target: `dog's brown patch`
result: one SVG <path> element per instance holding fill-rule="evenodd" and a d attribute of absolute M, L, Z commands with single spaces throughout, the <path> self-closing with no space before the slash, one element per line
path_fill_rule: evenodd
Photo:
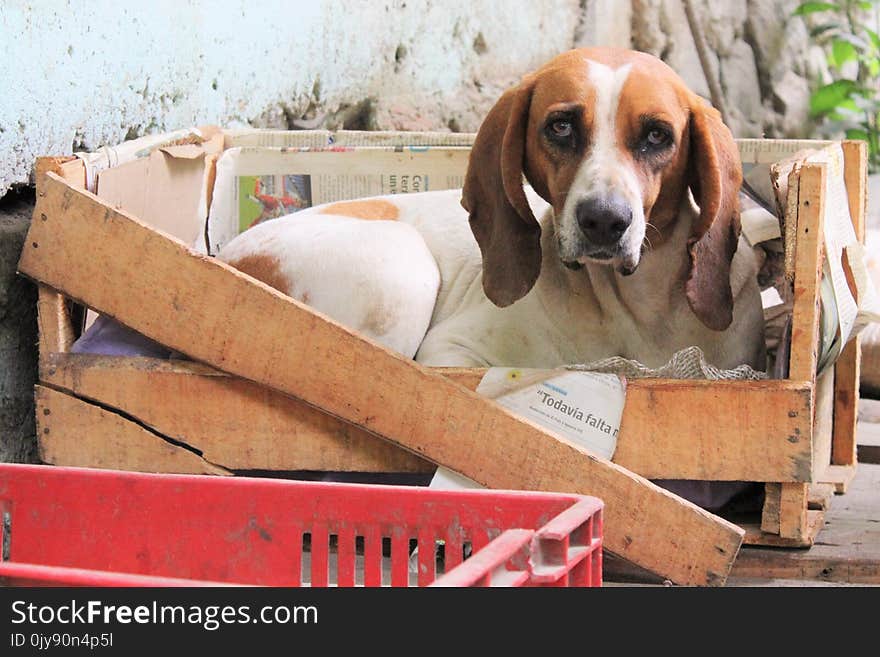
<path fill-rule="evenodd" d="M 279 259 L 273 256 L 258 254 L 253 254 L 227 263 L 231 266 L 286 294 L 292 289 L 294 283 L 282 274 Z"/>
<path fill-rule="evenodd" d="M 387 308 L 381 303 L 376 303 L 368 312 L 363 321 L 363 329 L 366 331 L 378 336 L 385 336 L 397 320 L 395 313 Z"/>
<path fill-rule="evenodd" d="M 367 220 L 397 220 L 399 216 L 399 209 L 391 202 L 379 199 L 365 200 L 344 201 L 331 204 L 322 209 L 319 213 L 340 215 Z"/>

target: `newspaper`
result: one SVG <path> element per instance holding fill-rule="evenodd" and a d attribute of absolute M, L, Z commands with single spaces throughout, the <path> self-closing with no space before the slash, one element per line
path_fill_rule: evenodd
<path fill-rule="evenodd" d="M 285 148 L 296 147 L 308 147 L 317 148 L 329 146 L 376 147 L 408 147 L 412 146 L 445 147 L 451 146 L 472 147 L 476 133 L 421 132 L 339 130 L 335 131 L 323 130 L 291 131 L 247 129 L 226 130 L 225 148 L 246 147 Z"/>
<path fill-rule="evenodd" d="M 493 399 L 512 412 L 537 424 L 560 437 L 578 445 L 595 455 L 611 461 L 616 449 L 617 439 L 624 408 L 626 385 L 623 378 L 615 374 L 553 369 L 549 370 L 494 367 L 488 370 L 476 390 L 479 394 Z M 441 466 L 437 470 L 430 485 L 434 488 L 475 488 L 481 485 L 457 473 Z"/>
<path fill-rule="evenodd" d="M 353 147 L 336 145 L 327 147 L 236 147 L 225 150 L 216 163 L 216 178 L 208 216 L 208 253 L 215 254 L 231 239 L 254 224 L 323 203 L 372 196 L 461 188 L 470 151 L 468 147 L 382 146 Z"/>

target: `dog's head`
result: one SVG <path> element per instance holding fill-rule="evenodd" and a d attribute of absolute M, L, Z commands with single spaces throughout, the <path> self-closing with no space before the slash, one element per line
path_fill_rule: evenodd
<path fill-rule="evenodd" d="M 537 280 L 541 266 L 540 227 L 529 206 L 522 185 L 522 175 L 553 208 L 559 258 L 572 269 L 589 262 L 605 263 L 626 276 L 637 270 L 646 243 L 656 245 L 670 234 L 689 187 L 701 211 L 694 221 L 687 247 L 691 259 L 685 291 L 693 312 L 709 327 L 721 331 L 731 323 L 733 302 L 730 284 L 730 266 L 740 232 L 738 196 L 742 176 L 738 150 L 719 114 L 689 89 L 669 67 L 653 56 L 624 49 L 577 49 L 558 56 L 501 97 L 482 124 L 472 149 L 461 202 L 470 215 L 470 225 L 483 254 L 483 284 L 486 295 L 498 306 L 507 306 L 527 294 Z"/>

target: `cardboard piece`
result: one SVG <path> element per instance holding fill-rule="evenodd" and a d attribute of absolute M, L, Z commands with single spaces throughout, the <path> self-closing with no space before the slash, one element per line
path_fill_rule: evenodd
<path fill-rule="evenodd" d="M 201 144 L 189 143 L 157 148 L 144 157 L 98 172 L 97 194 L 114 206 L 136 215 L 152 227 L 173 236 L 190 245 L 194 245 L 203 234 L 205 219 L 200 210 L 201 201 L 207 193 L 206 157 L 219 151 L 222 144 L 222 135 L 217 139 L 207 141 Z"/>

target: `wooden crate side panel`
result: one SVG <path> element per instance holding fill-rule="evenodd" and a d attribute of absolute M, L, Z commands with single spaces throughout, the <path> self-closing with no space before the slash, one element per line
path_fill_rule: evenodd
<path fill-rule="evenodd" d="M 122 411 L 164 434 L 202 451 L 209 461 L 234 469 L 388 472 L 432 472 L 435 466 L 348 423 L 321 412 L 304 403 L 254 383 L 194 363 L 85 355 L 55 354 L 41 373 L 42 382 Z M 647 478 L 760 481 L 806 481 L 810 479 L 809 406 L 809 386 L 785 382 L 633 381 L 629 383 L 624 418 L 630 418 L 622 429 L 614 462 Z M 483 370 L 446 371 L 448 376 L 473 390 L 483 375 Z M 736 418 L 729 426 L 719 425 L 719 417 Z"/>
<path fill-rule="evenodd" d="M 735 481 L 809 481 L 811 477 L 810 385 L 786 381 L 742 382 L 651 380 L 630 380 L 627 385 L 627 394 L 614 461 L 648 478 Z"/>
<path fill-rule="evenodd" d="M 238 377 L 232 377 L 198 363 L 141 358 L 125 358 L 76 354 L 53 354 L 41 372 L 41 381 L 77 396 L 96 401 L 103 406 L 118 409 L 164 435 L 200 451 L 207 460 L 233 470 L 299 470 L 368 472 L 432 473 L 436 466 L 359 428 L 320 411 L 294 398 Z"/>
<path fill-rule="evenodd" d="M 647 478 L 735 481 L 810 481 L 811 437 L 811 387 L 809 383 L 786 381 L 744 382 L 722 382 L 691 380 L 632 379 L 627 382 L 626 399 L 614 462 Z M 457 368 L 436 368 L 470 389 L 476 389 L 485 373 L 483 369 Z"/>
<path fill-rule="evenodd" d="M 92 467 L 151 472 L 229 475 L 228 471 L 207 462 L 196 454 L 171 443 L 140 426 L 115 414 L 61 392 L 42 386 L 36 386 L 36 412 L 40 460 L 46 463 L 71 466 Z"/>
<path fill-rule="evenodd" d="M 601 496 L 606 504 L 606 548 L 680 584 L 723 584 L 742 541 L 742 530 L 624 470 L 513 416 L 498 405 L 413 362 L 383 348 L 228 266 L 190 251 L 184 244 L 156 233 L 128 215 L 48 174 L 46 194 L 37 201 L 50 221 L 33 223 L 27 241 L 38 246 L 24 250 L 20 270 L 155 340 L 223 370 L 291 394 L 490 487 L 579 492 Z"/>

